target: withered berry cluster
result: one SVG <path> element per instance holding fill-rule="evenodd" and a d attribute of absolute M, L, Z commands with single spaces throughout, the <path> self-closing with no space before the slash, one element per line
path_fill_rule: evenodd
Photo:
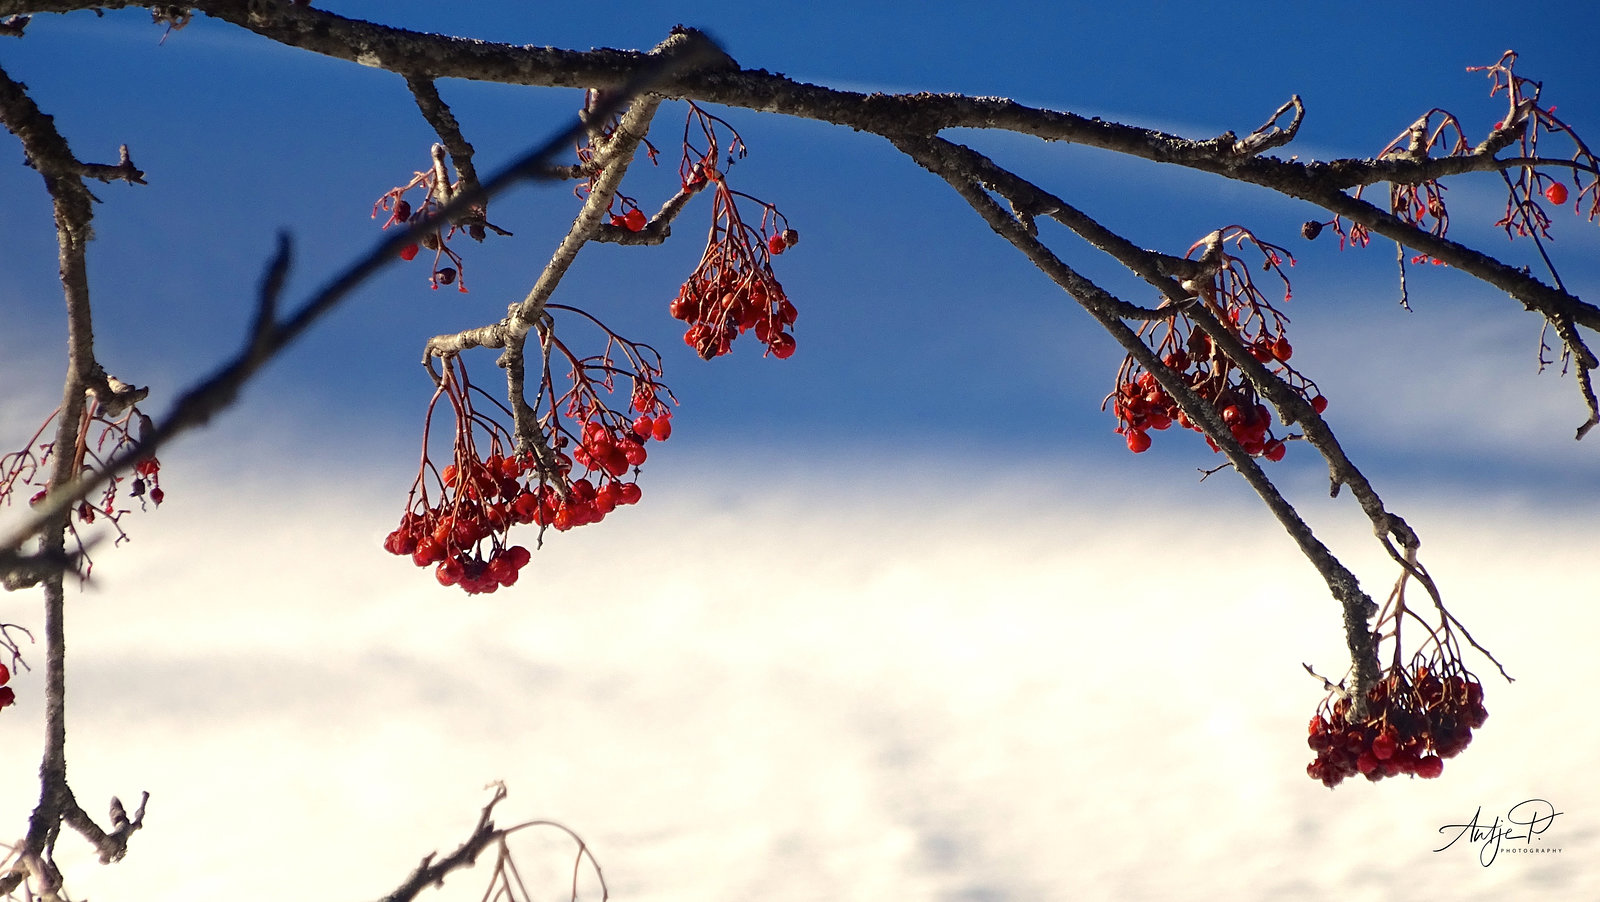
<path fill-rule="evenodd" d="M 1600 160 L 1575 131 L 1556 115 L 1556 106 L 1542 106 L 1543 83 L 1514 73 L 1517 54 L 1509 50 L 1493 65 L 1468 67 L 1467 72 L 1484 72 L 1491 81 L 1490 97 L 1501 96 L 1507 103 L 1507 113 L 1494 123 L 1486 140 L 1511 139 L 1517 147 L 1510 155 L 1525 160 L 1555 159 L 1565 153 L 1572 162 L 1572 177 L 1576 195 L 1574 210 L 1592 221 L 1600 217 L 1600 183 L 1593 175 L 1600 167 Z M 1567 185 L 1530 164 L 1506 172 L 1507 198 L 1503 214 L 1494 224 L 1514 239 L 1520 237 L 1549 238 L 1552 221 L 1542 202 L 1561 208 L 1571 197 Z M 1425 114 L 1387 144 L 1377 157 L 1467 157 L 1479 152 L 1454 114 L 1436 108 Z M 1434 178 L 1416 183 L 1390 185 L 1389 208 L 1396 217 L 1434 235 L 1445 236 L 1450 222 L 1443 188 Z M 1332 226 L 1342 245 L 1367 246 L 1372 235 L 1365 226 L 1336 217 L 1330 223 L 1306 223 L 1305 236 L 1314 239 L 1324 226 Z M 1553 153 L 1539 148 L 1541 138 L 1567 145 Z M 1425 254 L 1410 257 L 1411 263 L 1443 263 Z M 1357 186 L 1353 195 L 1360 199 L 1364 186 Z"/>
<path fill-rule="evenodd" d="M 10 675 L 10 669 L 3 664 L 0 664 L 0 710 L 13 705 L 15 701 L 15 693 L 13 689 L 5 684 L 9 683 Z"/>
<path fill-rule="evenodd" d="M 416 172 L 411 180 L 384 193 L 374 204 L 372 216 L 385 215 L 381 228 L 412 225 L 425 228 L 417 243 L 404 245 L 398 253 L 402 260 L 411 261 L 424 249 L 434 252 L 430 284 L 435 291 L 440 285 L 456 284 L 458 292 L 466 292 L 463 259 L 448 243 L 462 230 L 477 243 L 485 240 L 488 230 L 509 237 L 509 232 L 486 221 L 484 208 L 477 206 L 458 221 L 443 222 L 438 212 L 461 188 L 460 180 L 451 181 L 445 170 L 445 147 L 435 144 L 432 150 L 433 165 L 426 171 Z M 422 190 L 420 201 L 415 206 L 404 196 L 414 189 Z"/>
<path fill-rule="evenodd" d="M 88 526 L 100 521 L 116 533 L 116 544 L 128 539 L 120 520 L 131 508 L 120 506 L 129 498 L 138 499 L 141 508 L 147 509 L 146 500 L 159 507 L 166 495 L 160 484 L 160 463 L 156 457 L 147 455 L 136 458 L 133 477 L 111 476 L 96 497 L 82 501 L 72 508 L 66 525 L 82 559 L 81 575 L 87 577 L 92 569 L 87 543 L 79 532 L 80 525 Z M 103 470 L 117 455 L 138 454 L 142 440 L 154 428 L 148 417 L 132 405 L 111 417 L 95 395 L 91 392 L 81 412 L 77 446 L 63 450 L 71 459 L 70 479 L 81 474 Z M 0 504 L 9 504 L 27 489 L 34 489 L 27 499 L 30 506 L 39 506 L 49 495 L 51 462 L 57 450 L 52 443 L 40 439 L 59 413 L 59 409 L 50 413 L 22 449 L 0 455 Z"/>
<path fill-rule="evenodd" d="M 1308 746 L 1318 754 L 1307 767 L 1308 776 L 1330 787 L 1359 774 L 1372 781 L 1403 774 L 1431 778 L 1441 775 L 1445 760 L 1459 754 L 1471 742 L 1473 730 L 1482 727 L 1488 715 L 1483 703 L 1483 687 L 1474 675 L 1459 668 L 1435 671 L 1425 664 L 1417 664 L 1411 673 L 1395 667 L 1369 690 L 1367 719 L 1357 722 L 1350 719 L 1351 699 L 1342 696 L 1331 702 L 1327 698 L 1309 724 Z"/>

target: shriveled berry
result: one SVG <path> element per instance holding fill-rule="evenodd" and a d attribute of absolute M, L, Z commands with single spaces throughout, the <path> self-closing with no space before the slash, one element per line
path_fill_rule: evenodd
<path fill-rule="evenodd" d="M 438 284 L 449 285 L 453 283 L 457 277 L 457 271 L 452 267 L 444 267 L 434 272 L 434 278 Z"/>

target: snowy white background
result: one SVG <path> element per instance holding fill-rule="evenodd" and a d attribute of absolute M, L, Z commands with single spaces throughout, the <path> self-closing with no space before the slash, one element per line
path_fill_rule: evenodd
<path fill-rule="evenodd" d="M 1010 483 L 930 464 L 890 470 L 849 469 L 842 460 L 752 474 L 689 467 L 655 480 L 649 502 L 594 527 L 554 537 L 513 592 L 467 599 L 375 548 L 397 505 L 371 476 L 325 467 L 302 481 L 248 475 L 173 489 L 160 515 L 139 518 L 136 544 L 103 559 L 104 589 L 73 599 L 70 769 L 86 807 L 151 791 L 148 825 L 121 864 L 74 866 L 70 886 L 89 899 L 366 899 L 385 894 L 430 850 L 450 851 L 468 833 L 493 779 L 511 787 L 498 820 L 557 818 L 591 842 L 617 899 L 1393 899 L 1595 898 L 1600 892 L 1596 732 L 1581 700 L 1600 674 L 1586 527 L 1534 516 L 1510 503 L 1428 503 L 1407 512 L 1428 539 L 1428 561 L 1459 615 L 1519 679 L 1510 688 L 1485 672 L 1491 720 L 1440 780 L 1351 781 L 1331 793 L 1305 777 L 1305 724 L 1321 694 L 1299 663 L 1342 670 L 1337 613 L 1314 575 L 1260 511 L 1242 504 L 1190 505 L 1216 486 L 1172 485 L 1176 503 L 1123 504 L 1118 474 L 1031 463 Z M 1531 798 L 1548 798 L 1563 812 L 1539 842 L 1562 852 L 1501 856 L 1486 869 L 1462 843 L 1441 853 L 1439 828 Z M 529 835 L 525 874 L 554 900 L 570 878 L 570 843 L 552 833 Z M 6 758 L 34 756 L 36 704 L 0 717 Z M 26 811 L 35 789 L 28 767 L 4 768 L 0 811 Z M 438 899 L 477 899 L 488 869 L 453 876 Z M 1381 597 L 1389 569 L 1358 553 L 1370 591 Z M 1330 537 L 1362 549 L 1359 524 L 1332 520 Z"/>

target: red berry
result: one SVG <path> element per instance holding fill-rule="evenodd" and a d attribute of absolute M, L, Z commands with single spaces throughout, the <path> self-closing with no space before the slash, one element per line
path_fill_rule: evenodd
<path fill-rule="evenodd" d="M 9 687 L 0 687 L 0 710 L 13 704 L 15 700 L 15 694 L 13 689 Z"/>
<path fill-rule="evenodd" d="M 408 531 L 397 529 L 389 534 L 385 539 L 383 546 L 385 550 L 394 555 L 408 555 L 414 552 L 417 544 L 416 540 Z M 1 678 L 0 683 L 5 682 Z"/>
<path fill-rule="evenodd" d="M 633 431 L 640 441 L 648 440 L 652 436 L 654 421 L 652 417 L 647 414 L 642 414 L 633 421 L 632 426 Z"/>
<path fill-rule="evenodd" d="M 464 573 L 464 567 L 458 559 L 450 558 L 439 563 L 436 569 L 436 579 L 441 585 L 451 586 L 460 582 Z"/>
<path fill-rule="evenodd" d="M 501 585 L 509 586 L 517 581 L 517 568 L 513 560 L 503 553 L 490 560 L 487 566 L 485 575 Z"/>
<path fill-rule="evenodd" d="M 664 441 L 668 439 L 672 432 L 672 423 L 670 418 L 670 414 L 664 413 L 654 420 L 651 431 L 653 438 L 658 441 Z"/>
<path fill-rule="evenodd" d="M 1292 355 L 1292 346 L 1286 337 L 1280 336 L 1272 343 L 1272 355 L 1279 361 L 1288 361 Z"/>
<path fill-rule="evenodd" d="M 669 313 L 672 317 L 686 322 L 694 319 L 698 312 L 698 303 L 690 298 L 680 295 L 669 304 Z"/>
<path fill-rule="evenodd" d="M 1286 454 L 1286 445 L 1282 440 L 1274 439 L 1265 445 L 1263 454 L 1268 460 L 1276 462 L 1282 460 Z"/>
<path fill-rule="evenodd" d="M 639 442 L 631 440 L 625 440 L 618 445 L 629 466 L 640 466 L 645 462 L 647 455 L 645 448 Z"/>
<path fill-rule="evenodd" d="M 622 225 L 631 231 L 636 232 L 642 231 L 647 226 L 647 219 L 641 210 L 635 208 L 628 211 L 623 218 Z"/>
<path fill-rule="evenodd" d="M 158 487 L 151 489 L 148 496 L 152 502 L 159 506 L 164 501 L 164 492 L 161 488 Z"/>
<path fill-rule="evenodd" d="M 1142 430 L 1133 429 L 1128 431 L 1126 435 L 1127 444 L 1130 450 L 1134 453 L 1142 453 L 1151 447 L 1152 441 L 1148 435 Z"/>
<path fill-rule="evenodd" d="M 398 222 L 406 222 L 410 218 L 412 211 L 410 203 L 402 198 L 397 201 L 394 208 L 394 219 Z"/>
<path fill-rule="evenodd" d="M 417 543 L 412 555 L 413 562 L 416 566 L 421 567 L 440 561 L 446 556 L 442 545 L 430 536 L 423 536 Z"/>
<path fill-rule="evenodd" d="M 774 234 L 767 239 L 767 245 L 770 253 L 775 255 L 780 254 L 787 249 L 787 245 L 784 240 L 782 234 Z"/>
<path fill-rule="evenodd" d="M 0 685 L 7 683 L 9 681 L 10 673 L 6 665 L 0 664 Z"/>
<path fill-rule="evenodd" d="M 508 547 L 501 553 L 512 562 L 513 566 L 519 570 L 527 565 L 531 559 L 531 553 L 523 546 L 518 545 Z"/>
<path fill-rule="evenodd" d="M 1564 184 L 1557 182 L 1552 182 L 1545 190 L 1544 194 L 1549 201 L 1553 204 L 1560 205 L 1564 204 L 1568 197 L 1568 191 Z"/>
<path fill-rule="evenodd" d="M 416 244 L 407 244 L 399 250 L 399 255 L 402 260 L 409 261 L 415 258 L 419 252 L 419 246 Z"/>
<path fill-rule="evenodd" d="M 538 514 L 541 506 L 537 497 L 531 492 L 524 491 L 515 497 L 512 506 L 512 513 L 518 523 L 531 523 Z"/>
<path fill-rule="evenodd" d="M 637 503 L 640 499 L 642 495 L 642 491 L 636 483 L 622 483 L 619 490 L 620 494 L 620 503 L 624 505 L 631 505 Z"/>
<path fill-rule="evenodd" d="M 777 335 L 773 336 L 770 346 L 770 352 L 779 359 L 786 359 L 793 355 L 796 349 L 796 344 L 793 336 L 780 331 Z"/>
<path fill-rule="evenodd" d="M 1326 411 L 1328 405 L 1328 401 L 1325 396 L 1319 395 L 1311 399 L 1311 405 L 1316 413 L 1321 414 Z"/>
<path fill-rule="evenodd" d="M 1437 756 L 1431 755 L 1422 758 L 1416 763 L 1415 775 L 1427 779 L 1433 779 L 1441 775 L 1443 768 L 1443 760 Z"/>
<path fill-rule="evenodd" d="M 1372 755 L 1379 760 L 1387 760 L 1393 756 L 1397 748 L 1397 744 L 1394 738 L 1387 733 L 1378 735 L 1373 741 L 1371 748 Z"/>

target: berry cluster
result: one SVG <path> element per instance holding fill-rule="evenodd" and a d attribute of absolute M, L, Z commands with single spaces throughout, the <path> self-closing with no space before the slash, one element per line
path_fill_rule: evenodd
<path fill-rule="evenodd" d="M 713 217 L 705 253 L 668 308 L 672 316 L 689 324 L 683 341 L 705 360 L 730 353 L 732 341 L 750 329 L 771 355 L 783 360 L 795 353 L 795 337 L 787 330 L 796 322 L 797 310 L 785 294 L 772 269 L 770 259 L 798 243 L 799 235 L 772 205 L 731 189 L 727 184 L 720 149 L 718 125 L 731 133 L 727 166 L 746 152 L 741 138 L 724 122 L 692 105 L 686 130 L 680 174 L 684 191 L 698 191 L 709 184 L 713 190 Z M 763 214 L 758 228 L 745 223 L 738 206 L 740 198 L 760 206 Z M 698 122 L 705 147 L 690 138 L 690 125 Z"/>
<path fill-rule="evenodd" d="M 1560 136 L 1570 143 L 1573 177 L 1580 201 L 1588 196 L 1587 216 L 1591 221 L 1600 216 L 1600 183 L 1593 178 L 1585 185 L 1581 175 L 1600 171 L 1600 160 L 1570 127 L 1556 116 L 1556 106 L 1540 106 L 1541 83 L 1514 73 L 1516 54 L 1508 50 L 1496 64 L 1466 69 L 1486 73 L 1491 81 L 1490 96 L 1504 95 L 1509 112 L 1492 126 L 1490 140 L 1502 136 L 1507 129 L 1521 128 L 1516 156 L 1528 160 L 1540 159 L 1539 139 Z M 1568 186 L 1528 165 L 1507 173 L 1508 196 L 1504 214 L 1494 225 L 1505 230 L 1510 237 L 1548 238 L 1552 222 L 1539 199 L 1558 207 L 1569 201 Z M 1435 156 L 1469 156 L 1478 152 L 1465 136 L 1465 129 L 1453 114 L 1434 108 L 1391 141 L 1378 156 L 1420 159 Z M 1434 235 L 1444 236 L 1450 223 L 1442 186 L 1433 178 L 1412 184 L 1390 184 L 1390 210 L 1396 217 Z M 1322 225 L 1331 225 L 1343 244 L 1368 245 L 1372 233 L 1360 223 L 1346 224 L 1338 217 L 1328 223 L 1308 223 L 1306 237 L 1315 238 Z M 1442 262 L 1423 255 L 1411 258 L 1413 263 Z M 1363 188 L 1357 187 L 1353 195 L 1359 199 Z"/>
<path fill-rule="evenodd" d="M 423 460 L 399 525 L 383 541 L 387 552 L 409 556 L 418 567 L 433 567 L 437 581 L 476 595 L 513 585 L 532 556 L 526 547 L 509 542 L 510 528 L 527 523 L 562 531 L 599 522 L 618 507 L 638 503 L 643 491 L 628 475 L 647 460 L 646 442 L 667 440 L 672 432 L 672 420 L 657 366 L 644 361 L 645 346 L 624 342 L 608 331 L 612 344 L 599 357 L 574 359 L 547 324 L 540 326 L 546 364 L 536 401 L 535 441 L 517 444 L 505 426 L 474 408 L 474 399 L 490 397 L 471 384 L 459 355 L 447 355 L 428 414 L 428 429 L 440 398 L 448 398 L 454 421 L 451 462 L 437 469 L 428 456 L 429 438 L 425 430 Z M 631 420 L 606 402 L 619 372 L 630 378 Z M 572 365 L 572 388 L 557 396 L 548 361 L 565 355 Z M 626 372 L 611 361 L 617 342 L 633 368 Z"/>
<path fill-rule="evenodd" d="M 114 456 L 139 449 L 140 438 L 153 428 L 149 418 L 132 405 L 116 416 L 108 416 L 96 396 L 91 392 L 82 411 L 77 445 L 70 449 L 73 477 L 82 472 L 102 469 Z M 85 562 L 84 576 L 92 566 L 83 541 L 77 532 L 79 524 L 87 526 L 104 519 L 116 533 L 118 545 L 127 538 L 120 521 L 129 508 L 118 506 L 119 497 L 125 492 L 127 497 L 139 499 L 142 508 L 146 499 L 158 507 L 166 496 L 159 482 L 160 461 L 151 455 L 136 460 L 134 477 L 113 476 L 93 500 L 85 500 L 74 507 L 67 525 Z M 21 450 L 0 456 L 0 503 L 10 503 L 22 487 L 35 488 L 28 498 L 30 506 L 41 504 L 49 493 L 48 464 L 55 451 L 53 443 L 40 440 L 60 410 L 49 415 Z"/>
<path fill-rule="evenodd" d="M 582 116 L 590 128 L 588 140 L 576 147 L 579 171 L 588 173 L 588 177 L 575 186 L 574 194 L 582 200 L 591 194 L 603 170 L 596 165 L 600 149 L 608 143 L 620 125 L 621 114 L 614 114 L 603 123 L 596 123 L 595 118 L 596 111 L 609 96 L 608 92 L 597 89 L 587 89 Z M 648 218 L 634 198 L 617 192 L 612 198 L 608 212 L 610 226 L 637 233 L 644 230 L 648 224 Z M 648 139 L 641 139 L 641 144 L 653 165 L 656 161 L 659 152 Z"/>
<path fill-rule="evenodd" d="M 1481 727 L 1488 717 L 1483 701 L 1483 687 L 1476 677 L 1453 663 L 1440 670 L 1418 662 L 1410 670 L 1394 667 L 1367 692 L 1367 718 L 1357 721 L 1351 719 L 1351 698 L 1342 695 L 1332 702 L 1326 699 L 1309 724 L 1308 746 L 1318 754 L 1307 767 L 1308 776 L 1331 788 L 1350 776 L 1361 775 L 1372 781 L 1403 774 L 1435 779 L 1443 772 L 1443 760 L 1459 754 L 1471 742 L 1473 730 Z"/>
<path fill-rule="evenodd" d="M 465 292 L 462 258 L 448 243 L 460 231 L 465 230 L 474 241 L 482 242 L 489 230 L 501 235 L 511 235 L 507 231 L 487 222 L 484 210 L 480 205 L 458 221 L 440 222 L 438 210 L 450 201 L 461 188 L 460 180 L 449 180 L 445 166 L 446 151 L 442 145 L 435 144 L 432 149 L 432 166 L 426 171 L 416 172 L 411 180 L 384 193 L 373 206 L 372 218 L 386 214 L 382 227 L 413 225 L 424 229 L 418 242 L 402 247 L 398 256 L 407 261 L 415 259 L 423 248 L 434 252 L 430 283 L 435 290 L 441 285 L 457 284 L 457 291 Z M 413 189 L 422 189 L 422 197 L 416 207 L 404 196 Z"/>
<path fill-rule="evenodd" d="M 1263 267 L 1278 273 L 1285 286 L 1285 301 L 1290 297 L 1282 263 L 1294 261 L 1285 249 L 1261 241 L 1243 227 L 1231 226 L 1197 243 L 1189 252 L 1204 249 L 1201 259 L 1212 275 L 1198 287 L 1198 301 L 1249 350 L 1251 356 L 1308 399 L 1318 414 L 1328 405 L 1313 383 L 1288 364 L 1294 349 L 1284 333 L 1287 321 L 1254 285 L 1244 261 L 1226 251 L 1226 245 L 1251 246 L 1263 255 Z M 1254 386 L 1243 374 L 1237 363 L 1225 354 L 1183 312 L 1176 311 L 1156 327 L 1163 330 L 1154 347 L 1164 366 L 1179 376 L 1200 398 L 1212 406 L 1246 453 L 1276 461 L 1286 456 L 1286 442 L 1273 433 L 1273 417 Z M 1105 399 L 1120 423 L 1114 432 L 1123 435 L 1130 451 L 1141 454 L 1152 446 L 1151 432 L 1164 430 L 1175 424 L 1204 434 L 1203 427 L 1189 418 L 1159 381 L 1129 354 L 1120 367 L 1114 392 Z M 1208 434 L 1205 439 L 1214 452 L 1221 448 Z"/>
<path fill-rule="evenodd" d="M 10 675 L 10 670 L 4 664 L 0 664 L 0 710 L 12 705 L 15 701 L 15 693 L 13 689 L 5 684 L 9 683 Z"/>

